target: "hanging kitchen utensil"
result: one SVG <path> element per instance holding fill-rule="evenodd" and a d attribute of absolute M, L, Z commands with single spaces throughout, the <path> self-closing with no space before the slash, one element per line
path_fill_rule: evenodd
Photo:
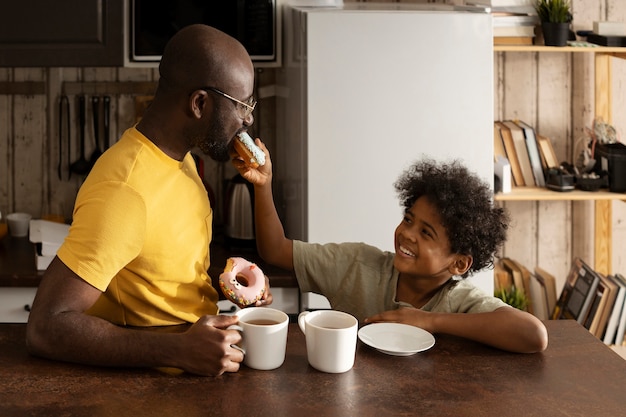
<path fill-rule="evenodd" d="M 71 152 L 71 145 L 72 139 L 71 130 L 71 105 L 68 96 L 65 96 L 66 118 L 66 133 L 67 155 L 66 162 L 68 165 L 68 182 L 71 174 L 71 170 L 69 169 L 69 165 L 71 162 L 72 155 Z"/>
<path fill-rule="evenodd" d="M 91 166 L 93 166 L 98 158 L 102 155 L 102 150 L 100 149 L 99 138 L 99 96 L 92 96 L 91 100 L 92 104 L 92 112 L 93 126 L 95 146 L 90 159 Z"/>
<path fill-rule="evenodd" d="M 79 175 L 86 175 L 90 171 L 91 165 L 85 157 L 85 119 L 86 105 L 85 96 L 81 95 L 79 98 L 79 114 L 80 136 L 80 158 L 71 164 L 71 172 L 75 173 Z"/>
<path fill-rule="evenodd" d="M 110 144 L 110 96 L 103 96 L 104 130 L 104 148 L 105 150 L 109 148 Z"/>
<path fill-rule="evenodd" d="M 59 180 L 62 180 L 63 149 L 65 143 L 67 143 L 68 151 L 68 164 L 69 162 L 69 148 L 70 144 L 69 139 L 70 138 L 69 131 L 70 127 L 69 120 L 70 116 L 69 114 L 70 110 L 68 97 L 66 95 L 62 95 L 59 100 L 58 117 L 59 148 L 58 175 Z M 65 139 L 64 132 L 67 132 L 67 141 L 63 140 Z M 67 123 L 64 128 L 64 122 L 67 117 Z M 65 114 L 66 118 L 63 118 Z"/>

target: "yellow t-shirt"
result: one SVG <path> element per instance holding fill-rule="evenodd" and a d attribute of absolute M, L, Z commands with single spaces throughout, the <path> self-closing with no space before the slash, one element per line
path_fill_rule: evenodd
<path fill-rule="evenodd" d="M 217 314 L 217 292 L 212 286 L 208 275 L 209 261 L 209 246 L 212 236 L 212 212 L 206 191 L 198 174 L 192 155 L 188 153 L 182 162 L 172 159 L 134 128 L 129 128 L 121 139 L 100 157 L 78 193 L 69 234 L 57 254 L 68 267 L 87 282 L 104 293 L 88 312 L 120 325 L 145 326 L 169 325 L 195 321 L 204 314 Z"/>

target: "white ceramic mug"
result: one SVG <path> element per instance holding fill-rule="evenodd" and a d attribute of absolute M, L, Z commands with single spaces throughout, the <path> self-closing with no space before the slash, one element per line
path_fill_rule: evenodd
<path fill-rule="evenodd" d="M 283 364 L 285 357 L 289 318 L 287 314 L 279 310 L 266 307 L 249 307 L 236 312 L 239 319 L 238 325 L 228 327 L 242 332 L 242 340 L 239 346 L 244 353 L 244 364 L 251 368 L 262 370 L 269 370 L 278 368 Z"/>
<path fill-rule="evenodd" d="M 14 237 L 24 237 L 28 235 L 30 221 L 32 218 L 31 214 L 17 212 L 7 215 L 7 221 L 9 233 Z"/>
<path fill-rule="evenodd" d="M 358 323 L 357 319 L 348 313 L 332 310 L 319 310 L 311 312 L 306 311 L 299 314 L 298 319 L 299 327 L 305 335 L 308 361 L 311 366 L 320 371 L 331 373 L 344 373 L 353 367 L 355 357 L 357 338 Z"/>

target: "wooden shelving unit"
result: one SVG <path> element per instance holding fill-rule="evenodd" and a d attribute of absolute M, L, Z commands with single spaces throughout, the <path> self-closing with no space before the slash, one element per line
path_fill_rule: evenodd
<path fill-rule="evenodd" d="M 516 187 L 509 193 L 497 193 L 494 197 L 496 201 L 562 201 L 617 200 L 626 200 L 626 194 L 615 193 L 604 190 L 594 191 L 586 191 L 576 190 L 560 192 L 538 187 Z"/>
<path fill-rule="evenodd" d="M 604 191 L 592 192 L 587 192 L 575 190 L 570 192 L 560 192 L 532 187 L 520 187 L 507 194 L 497 194 L 494 198 L 498 201 L 558 201 L 594 201 L 595 207 L 595 214 L 594 225 L 595 229 L 594 246 L 595 259 L 594 270 L 604 274 L 611 274 L 612 252 L 612 232 L 611 228 L 612 214 L 611 200 L 626 200 L 626 194 L 612 193 Z M 493 52 L 526 52 L 549 53 L 593 53 L 595 64 L 595 115 L 608 123 L 612 122 L 611 57 L 626 59 L 626 47 L 581 46 L 552 47 L 535 45 L 521 46 L 496 45 Z"/>
<path fill-rule="evenodd" d="M 626 57 L 626 47 L 583 46 L 570 46 L 560 47 L 537 45 L 523 45 L 519 46 L 511 45 L 494 45 L 494 51 L 499 52 L 556 52 L 560 53 L 573 52 L 583 52 L 601 54 L 611 54 L 622 55 L 622 57 Z"/>

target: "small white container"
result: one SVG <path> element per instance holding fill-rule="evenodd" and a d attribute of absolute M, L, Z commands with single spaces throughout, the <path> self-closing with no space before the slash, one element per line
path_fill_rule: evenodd
<path fill-rule="evenodd" d="M 14 237 L 24 237 L 28 235 L 29 228 L 29 224 L 32 217 L 30 214 L 17 212 L 18 213 L 12 213 L 6 216 L 8 227 L 9 233 Z"/>

